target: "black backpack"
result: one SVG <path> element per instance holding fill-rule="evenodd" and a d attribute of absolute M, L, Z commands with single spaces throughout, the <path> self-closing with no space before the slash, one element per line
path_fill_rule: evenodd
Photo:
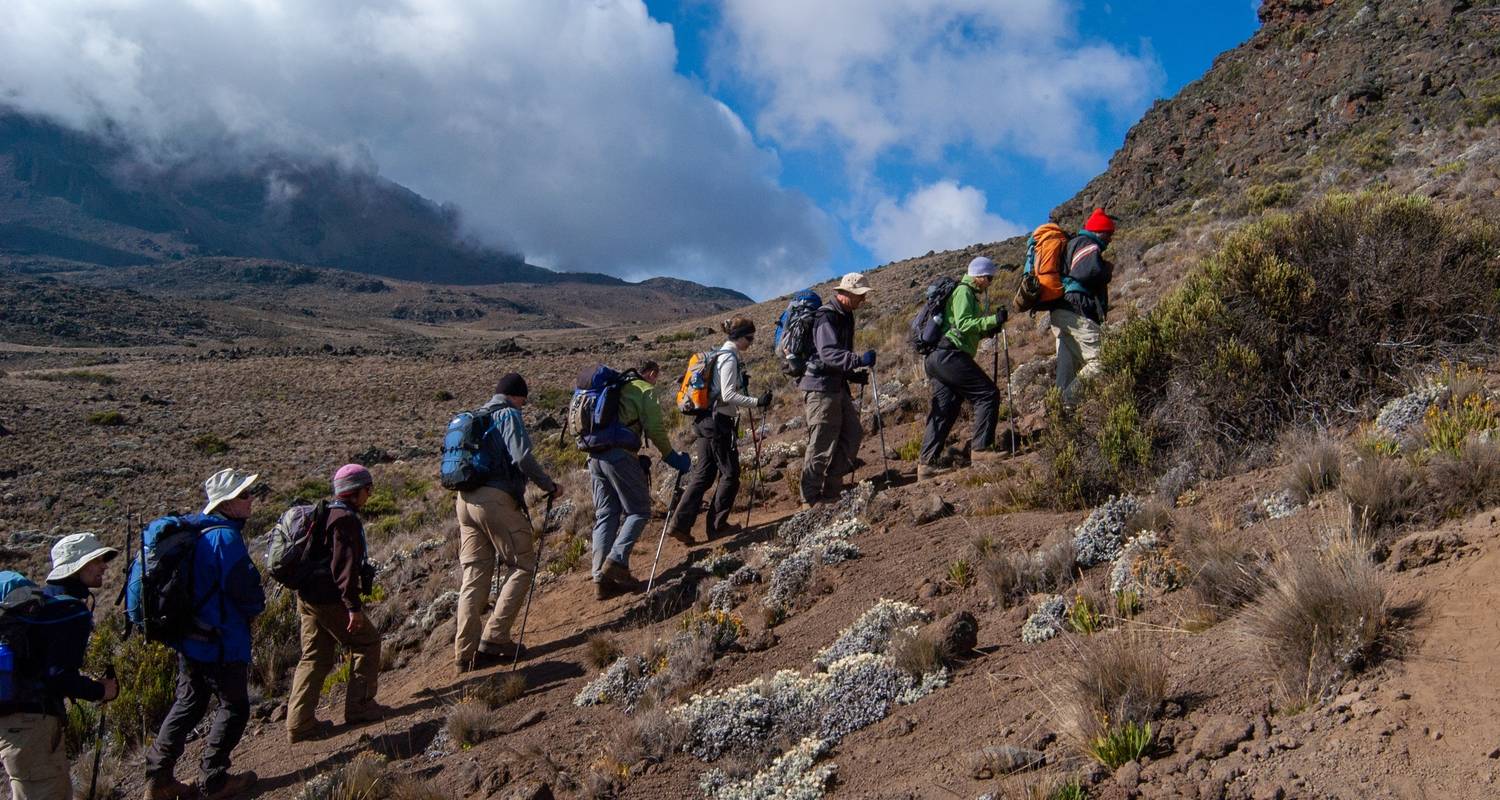
<path fill-rule="evenodd" d="M 944 276 L 926 288 L 922 307 L 912 321 L 910 341 L 913 347 L 919 354 L 926 355 L 934 351 L 941 343 L 947 331 L 946 309 L 949 299 L 960 284 L 952 278 Z"/>
<path fill-rule="evenodd" d="M 43 589 L 17 572 L 0 570 L 0 643 L 6 655 L 0 658 L 0 715 L 10 713 L 3 708 L 17 704 L 35 704 L 44 702 L 42 681 L 46 663 L 46 650 L 53 626 L 74 621 L 91 615 L 88 606 L 76 599 L 48 596 Z"/>
<path fill-rule="evenodd" d="M 270 532 L 266 562 L 267 570 L 272 578 L 294 591 L 300 590 L 321 570 L 327 570 L 326 562 L 331 553 L 325 534 L 329 511 L 327 502 L 320 500 L 314 504 L 302 503 L 294 504 L 283 513 Z"/>
<path fill-rule="evenodd" d="M 168 516 L 152 521 L 142 533 L 142 549 L 131 565 L 125 589 L 127 620 L 131 629 L 140 629 L 149 640 L 171 645 L 178 643 L 195 631 L 196 601 L 193 576 L 196 544 L 202 532 L 221 523 L 217 518 L 199 514 Z"/>

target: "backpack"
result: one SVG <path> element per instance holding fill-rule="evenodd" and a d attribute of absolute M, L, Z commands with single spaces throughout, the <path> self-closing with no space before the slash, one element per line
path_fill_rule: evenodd
<path fill-rule="evenodd" d="M 0 704 L 42 703 L 42 680 L 46 664 L 47 625 L 70 622 L 92 614 L 86 605 L 70 598 L 49 597 L 42 588 L 15 571 L 0 571 Z"/>
<path fill-rule="evenodd" d="M 640 435 L 633 429 L 619 422 L 620 393 L 627 384 L 641 377 L 635 370 L 617 371 L 603 364 L 584 369 L 580 374 L 570 403 L 568 421 L 575 431 L 578 449 L 591 454 L 604 452 L 616 448 L 638 450 L 642 443 Z"/>
<path fill-rule="evenodd" d="M 814 352 L 813 333 L 816 312 L 822 304 L 820 297 L 811 290 L 803 290 L 793 294 L 787 306 L 776 323 L 773 349 L 784 374 L 794 378 L 801 378 L 806 372 Z"/>
<path fill-rule="evenodd" d="M 196 544 L 201 533 L 219 524 L 215 518 L 201 514 L 166 516 L 150 522 L 142 533 L 142 549 L 131 564 L 126 583 L 126 618 L 131 629 L 140 629 L 147 639 L 165 644 L 176 644 L 195 631 L 196 601 L 193 578 Z"/>
<path fill-rule="evenodd" d="M 919 354 L 926 355 L 934 351 L 941 343 L 947 331 L 946 309 L 949 299 L 960 284 L 954 278 L 943 276 L 925 288 L 923 304 L 911 323 L 911 344 Z"/>
<path fill-rule="evenodd" d="M 484 445 L 486 437 L 495 429 L 493 410 L 480 409 L 461 412 L 450 421 L 443 437 L 439 476 L 441 485 L 446 489 L 464 492 L 479 488 L 497 471 L 506 468 L 508 464 L 495 463 L 493 455 Z"/>
<path fill-rule="evenodd" d="M 300 503 L 294 504 L 283 513 L 270 532 L 266 564 L 271 577 L 293 591 L 300 590 L 322 565 L 315 556 L 324 548 L 323 536 L 328 516 L 328 507 L 326 501 L 320 500 L 316 504 Z"/>
<path fill-rule="evenodd" d="M 1066 249 L 1071 236 L 1058 225 L 1050 222 L 1038 227 L 1028 239 L 1026 259 L 1021 280 L 1014 298 L 1015 307 L 1019 311 L 1030 311 L 1042 305 L 1062 298 L 1065 293 L 1064 283 L 1066 275 Z"/>
<path fill-rule="evenodd" d="M 697 353 L 691 357 L 676 396 L 678 408 L 683 414 L 696 415 L 711 412 L 713 408 L 713 396 L 712 387 L 716 365 L 722 351 L 717 350 Z"/>

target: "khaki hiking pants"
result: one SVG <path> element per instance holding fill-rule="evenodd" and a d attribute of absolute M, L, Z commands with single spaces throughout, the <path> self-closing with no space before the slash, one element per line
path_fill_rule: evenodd
<path fill-rule="evenodd" d="M 337 665 L 339 645 L 351 653 L 352 661 L 345 700 L 345 716 L 374 702 L 377 693 L 381 656 L 381 640 L 379 632 L 369 625 L 360 634 L 349 634 L 348 629 L 348 612 L 342 603 L 310 604 L 298 598 L 297 603 L 301 635 L 301 656 L 294 673 L 285 726 L 289 732 L 305 731 L 315 724 L 317 707 L 325 679 Z"/>
<path fill-rule="evenodd" d="M 512 627 L 522 608 L 537 563 L 530 521 L 515 498 L 504 490 L 492 486 L 458 494 L 456 503 L 460 535 L 460 556 L 462 579 L 458 604 L 455 643 L 455 662 L 460 665 L 470 664 L 478 651 L 510 644 Z M 489 599 L 491 584 L 497 565 L 503 568 L 498 601 L 486 622 L 484 616 Z"/>
<path fill-rule="evenodd" d="M 1101 329 L 1098 323 L 1066 309 L 1052 309 L 1049 320 L 1056 340 L 1056 383 L 1065 404 L 1070 406 L 1075 402 L 1079 379 L 1090 379 L 1101 369 L 1098 362 L 1101 337 Z"/>
<path fill-rule="evenodd" d="M 70 766 L 66 756 L 61 718 L 37 713 L 16 713 L 0 717 L 0 760 L 8 777 L 12 800 L 72 800 Z"/>
<path fill-rule="evenodd" d="M 845 477 L 854 471 L 854 459 L 858 454 L 863 436 L 859 413 L 848 390 L 834 392 L 804 391 L 805 417 L 809 428 L 809 438 L 800 479 L 800 491 L 803 502 L 814 503 L 822 499 L 835 499 L 842 490 Z"/>

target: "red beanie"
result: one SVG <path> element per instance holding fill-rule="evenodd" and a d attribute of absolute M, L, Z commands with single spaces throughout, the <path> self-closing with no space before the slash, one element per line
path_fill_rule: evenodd
<path fill-rule="evenodd" d="M 1107 215 L 1102 208 L 1096 208 L 1086 222 L 1083 228 L 1087 231 L 1104 234 L 1112 234 L 1115 229 L 1115 225 L 1114 220 Z"/>

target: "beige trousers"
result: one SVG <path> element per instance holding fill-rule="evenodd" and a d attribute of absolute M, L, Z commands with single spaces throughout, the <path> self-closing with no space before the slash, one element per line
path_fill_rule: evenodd
<path fill-rule="evenodd" d="M 312 605 L 298 598 L 297 603 L 301 635 L 301 656 L 294 673 L 286 720 L 287 731 L 305 731 L 315 724 L 317 707 L 325 679 L 333 671 L 338 659 L 338 646 L 342 646 L 351 653 L 352 661 L 345 701 L 345 714 L 374 702 L 377 693 L 381 658 L 381 640 L 379 632 L 369 625 L 360 634 L 350 634 L 347 629 L 349 613 L 342 603 Z"/>
<path fill-rule="evenodd" d="M 8 776 L 12 800 L 72 800 L 70 767 L 65 753 L 61 720 L 55 716 L 33 713 L 16 713 L 0 717 L 0 760 Z"/>
<path fill-rule="evenodd" d="M 537 563 L 531 523 L 514 496 L 493 486 L 458 494 L 456 504 L 460 535 L 460 556 L 462 579 L 458 604 L 455 641 L 455 662 L 460 665 L 472 663 L 477 651 L 510 644 L 511 630 L 524 602 Z M 498 600 L 486 623 L 483 616 L 489 600 L 491 584 L 497 565 L 503 567 Z"/>
<path fill-rule="evenodd" d="M 1075 402 L 1079 380 L 1093 377 L 1100 370 L 1099 357 L 1101 329 L 1098 324 L 1067 309 L 1054 309 L 1050 311 L 1049 321 L 1056 339 L 1056 383 L 1064 403 L 1071 406 Z"/>

